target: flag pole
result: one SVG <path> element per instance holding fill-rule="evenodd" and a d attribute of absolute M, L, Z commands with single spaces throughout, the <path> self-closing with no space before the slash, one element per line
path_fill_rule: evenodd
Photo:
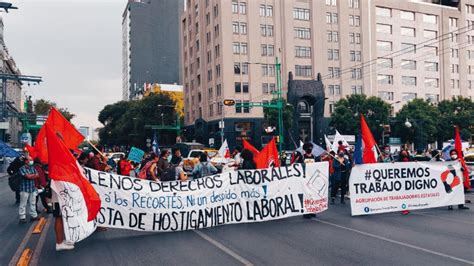
<path fill-rule="evenodd" d="M 87 142 L 91 147 L 92 145 L 93 149 L 97 151 L 102 157 L 106 158 L 106 156 L 94 145 L 88 140 L 87 141 Z"/>

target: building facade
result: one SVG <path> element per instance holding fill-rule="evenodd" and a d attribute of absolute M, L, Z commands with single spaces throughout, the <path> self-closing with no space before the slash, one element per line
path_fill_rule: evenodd
<path fill-rule="evenodd" d="M 123 13 L 122 28 L 122 96 L 123 100 L 129 100 L 139 98 L 142 94 L 144 90 L 144 84 L 149 83 L 177 84 L 180 79 L 180 67 L 179 36 L 175 33 L 179 32 L 179 18 L 183 10 L 184 2 L 175 0 L 129 0 Z"/>
<path fill-rule="evenodd" d="M 21 147 L 20 138 L 20 134 L 22 129 L 22 125 L 18 117 L 14 115 L 22 111 L 22 85 L 20 81 L 6 80 L 5 84 L 1 84 L 2 88 L 5 88 L 5 99 L 3 99 L 3 93 L 0 93 L 0 106 L 2 106 L 0 121 L 0 139 L 14 147 Z M 9 52 L 4 41 L 4 28 L 3 21 L 0 16 L 0 72 L 3 73 L 13 75 L 22 75 L 14 60 L 9 53 Z M 2 110 L 4 106 L 6 109 Z"/>
<path fill-rule="evenodd" d="M 225 123 L 224 134 L 231 143 L 239 132 L 245 131 L 241 138 L 250 135 L 258 143 L 259 135 L 265 125 L 262 108 L 246 107 L 245 103 L 268 101 L 274 97 L 272 93 L 276 90 L 276 59 L 280 61 L 284 95 L 288 93 L 286 82 L 291 71 L 296 80 L 314 80 L 320 72 L 326 99 L 318 104 L 324 104 L 324 114 L 327 118 L 334 109 L 334 103 L 350 94 L 363 94 L 380 97 L 392 105 L 395 112 L 411 99 L 422 98 L 435 102 L 455 96 L 472 97 L 474 83 L 474 47 L 470 45 L 474 40 L 474 0 L 431 1 L 425 0 L 238 0 L 221 1 L 212 0 L 186 0 L 185 10 L 181 17 L 181 41 L 182 73 L 185 96 L 185 123 L 194 139 L 202 138 L 204 143 L 222 129 L 217 127 L 222 119 Z M 244 103 L 243 107 L 225 107 L 222 103 L 224 99 L 231 99 Z"/>

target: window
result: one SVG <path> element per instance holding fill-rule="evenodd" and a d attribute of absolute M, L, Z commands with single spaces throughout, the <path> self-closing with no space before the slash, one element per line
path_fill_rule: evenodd
<path fill-rule="evenodd" d="M 235 82 L 235 87 L 234 85 L 235 89 L 235 93 L 241 93 L 241 83 L 239 82 Z"/>
<path fill-rule="evenodd" d="M 209 50 L 207 53 L 207 63 L 209 64 L 211 62 L 212 58 L 211 52 Z"/>
<path fill-rule="evenodd" d="M 378 51 L 392 51 L 392 42 L 386 41 L 377 41 L 377 47 Z"/>
<path fill-rule="evenodd" d="M 220 45 L 216 45 L 215 48 L 215 57 L 219 57 L 220 55 Z"/>
<path fill-rule="evenodd" d="M 412 76 L 402 76 L 402 84 L 408 86 L 416 86 L 416 77 Z"/>
<path fill-rule="evenodd" d="M 337 31 L 327 31 L 327 34 L 328 42 L 339 42 L 339 35 Z"/>
<path fill-rule="evenodd" d="M 311 39 L 311 35 L 310 30 L 309 28 L 304 28 L 296 27 L 295 29 L 294 27 L 295 37 L 295 38 L 302 39 Z"/>
<path fill-rule="evenodd" d="M 361 60 L 361 51 L 357 51 L 351 50 L 350 53 L 350 60 L 354 62 L 355 61 L 360 62 Z"/>
<path fill-rule="evenodd" d="M 248 93 L 249 91 L 249 84 L 247 82 L 243 82 L 245 83 L 242 83 L 242 89 L 243 93 Z"/>
<path fill-rule="evenodd" d="M 299 8 L 294 8 L 293 11 L 293 18 L 297 20 L 303 20 L 308 21 L 310 18 L 310 11 L 309 9 Z"/>
<path fill-rule="evenodd" d="M 377 22 L 376 27 L 376 31 L 380 33 L 391 34 L 392 34 L 392 27 L 391 25 L 383 24 L 378 24 Z"/>
<path fill-rule="evenodd" d="M 240 54 L 240 43 L 235 43 L 234 41 L 233 46 L 233 53 L 236 54 Z"/>
<path fill-rule="evenodd" d="M 216 76 L 219 77 L 221 76 L 221 68 L 220 64 L 218 65 L 216 65 L 215 69 L 216 67 Z"/>
<path fill-rule="evenodd" d="M 403 69 L 412 70 L 416 70 L 416 61 L 412 60 L 401 60 L 401 68 Z"/>
<path fill-rule="evenodd" d="M 259 10 L 261 18 L 262 17 L 272 17 L 273 15 L 273 6 L 269 5 L 260 5 L 260 10 Z"/>
<path fill-rule="evenodd" d="M 436 55 L 437 57 L 438 53 L 438 48 L 433 46 L 425 46 L 424 49 L 425 47 L 424 52 L 424 54 L 429 55 Z"/>
<path fill-rule="evenodd" d="M 417 96 L 417 94 L 415 93 L 411 93 L 411 92 L 409 93 L 402 93 L 402 101 L 410 101 L 416 98 Z"/>
<path fill-rule="evenodd" d="M 459 50 L 457 49 L 451 49 L 451 57 L 454 58 L 459 58 Z"/>
<path fill-rule="evenodd" d="M 215 25 L 217 26 L 214 26 L 214 38 L 218 38 L 219 36 L 219 31 L 220 33 L 219 29 L 219 25 Z"/>
<path fill-rule="evenodd" d="M 331 6 L 336 6 L 337 4 L 337 0 L 326 0 L 326 5 Z"/>
<path fill-rule="evenodd" d="M 401 34 L 402 36 L 415 37 L 415 28 L 407 27 L 401 27 Z"/>
<path fill-rule="evenodd" d="M 339 85 L 330 85 L 328 86 L 329 94 L 332 95 L 340 95 L 341 93 L 341 86 Z"/>
<path fill-rule="evenodd" d="M 353 94 L 363 94 L 363 88 L 362 86 L 358 86 L 355 85 L 351 86 L 352 95 Z"/>
<path fill-rule="evenodd" d="M 300 46 L 296 46 L 295 49 L 295 57 L 300 58 L 311 58 L 311 47 Z"/>
<path fill-rule="evenodd" d="M 425 78 L 424 83 L 425 87 L 438 88 L 439 86 L 439 80 L 435 78 Z"/>
<path fill-rule="evenodd" d="M 269 84 L 267 83 L 262 83 L 262 93 L 265 94 L 269 94 Z"/>
<path fill-rule="evenodd" d="M 434 15 L 423 14 L 423 22 L 428 23 L 437 24 L 437 17 L 438 16 Z"/>
<path fill-rule="evenodd" d="M 362 69 L 360 68 L 352 68 L 351 71 L 351 78 L 354 79 L 362 79 Z"/>
<path fill-rule="evenodd" d="M 431 103 L 438 103 L 439 101 L 439 95 L 437 94 L 426 94 L 425 97 L 426 101 L 430 102 Z"/>
<path fill-rule="evenodd" d="M 450 17 L 449 19 L 449 23 L 450 27 L 458 27 L 458 19 L 456 18 Z"/>
<path fill-rule="evenodd" d="M 210 15 L 208 12 L 206 15 L 206 25 L 209 25 L 210 23 Z"/>
<path fill-rule="evenodd" d="M 263 44 L 262 46 L 261 44 L 261 55 L 264 56 L 274 56 L 274 45 L 267 44 Z"/>
<path fill-rule="evenodd" d="M 355 36 L 355 40 L 356 44 L 360 44 L 361 43 L 360 39 L 361 41 L 360 36 L 361 36 L 360 33 L 356 33 Z"/>
<path fill-rule="evenodd" d="M 221 84 L 217 84 L 216 87 L 216 96 L 221 96 L 222 95 L 222 91 Z"/>
<path fill-rule="evenodd" d="M 244 14 L 245 16 L 246 12 L 247 6 L 245 2 L 241 2 L 239 5 L 239 10 L 240 14 Z"/>
<path fill-rule="evenodd" d="M 355 33 L 352 33 L 352 31 L 349 35 L 349 42 L 352 44 L 356 43 L 355 42 Z"/>
<path fill-rule="evenodd" d="M 237 14 L 238 12 L 238 4 L 237 0 L 233 0 L 232 3 L 232 13 Z"/>
<path fill-rule="evenodd" d="M 216 4 L 213 8 L 214 18 L 218 17 L 219 13 L 219 11 L 218 4 Z"/>
<path fill-rule="evenodd" d="M 437 38 L 437 31 L 430 30 L 426 30 L 425 28 L 424 32 L 423 37 L 424 35 L 424 38 L 434 39 Z"/>
<path fill-rule="evenodd" d="M 380 68 L 393 68 L 393 59 L 389 58 L 378 58 L 377 61 L 377 67 Z"/>
<path fill-rule="evenodd" d="M 416 53 L 416 46 L 415 44 L 407 43 L 402 43 L 401 46 L 403 53 Z"/>
<path fill-rule="evenodd" d="M 238 113 L 242 113 L 242 101 L 240 100 L 236 100 L 235 108 L 235 112 Z"/>
<path fill-rule="evenodd" d="M 339 60 L 339 50 L 337 49 L 328 49 L 328 60 Z"/>
<path fill-rule="evenodd" d="M 474 14 L 474 6 L 472 5 L 466 5 L 466 13 L 470 14 Z"/>
<path fill-rule="evenodd" d="M 450 65 L 451 73 L 459 73 L 459 65 L 457 64 L 452 64 Z"/>
<path fill-rule="evenodd" d="M 239 22 L 233 22 L 233 27 L 232 25 L 233 33 L 234 34 L 239 34 Z"/>
<path fill-rule="evenodd" d="M 353 8 L 358 9 L 360 5 L 360 0 L 348 0 L 348 4 L 349 8 Z"/>
<path fill-rule="evenodd" d="M 295 68 L 295 74 L 296 76 L 305 77 L 312 77 L 312 66 L 310 65 L 296 65 Z"/>
<path fill-rule="evenodd" d="M 242 105 L 243 109 L 243 112 L 246 113 L 250 113 L 250 104 L 248 100 L 245 100 Z"/>
<path fill-rule="evenodd" d="M 336 13 L 327 12 L 326 15 L 326 20 L 327 24 L 338 24 L 338 14 Z"/>
<path fill-rule="evenodd" d="M 458 42 L 458 38 L 459 34 L 455 33 L 451 33 L 450 32 L 449 37 L 452 43 L 453 42 Z"/>
<path fill-rule="evenodd" d="M 390 8 L 376 7 L 376 14 L 377 16 L 386 17 L 391 17 L 392 15 L 391 10 Z"/>
<path fill-rule="evenodd" d="M 264 36 L 272 37 L 273 35 L 273 25 L 266 25 L 262 24 L 260 27 L 261 31 L 261 36 L 262 36 L 266 37 Z"/>
<path fill-rule="evenodd" d="M 210 117 L 214 116 L 214 104 L 210 104 L 209 107 L 209 116 L 212 116 Z"/>
<path fill-rule="evenodd" d="M 415 14 L 414 12 L 404 11 L 400 11 L 400 18 L 406 20 L 414 21 L 415 19 Z"/>
<path fill-rule="evenodd" d="M 359 27 L 360 25 L 360 16 L 357 16 L 349 15 L 349 25 L 352 26 Z"/>
<path fill-rule="evenodd" d="M 237 74 L 248 75 L 249 72 L 248 63 L 234 63 L 234 74 Z"/>
<path fill-rule="evenodd" d="M 393 84 L 393 76 L 391 75 L 383 75 L 379 74 L 378 76 L 377 74 L 377 78 L 378 84 Z"/>
<path fill-rule="evenodd" d="M 468 59 L 474 59 L 474 50 L 469 50 L 467 51 L 468 53 Z"/>
<path fill-rule="evenodd" d="M 275 76 L 275 65 L 270 65 L 264 64 L 261 66 L 262 70 L 262 76 Z"/>
<path fill-rule="evenodd" d="M 393 101 L 394 99 L 394 94 L 393 92 L 381 91 L 378 94 L 379 98 L 380 98 L 387 101 Z"/>

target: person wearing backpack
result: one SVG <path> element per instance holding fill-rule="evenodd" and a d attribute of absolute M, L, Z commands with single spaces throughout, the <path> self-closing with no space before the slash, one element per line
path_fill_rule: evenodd
<path fill-rule="evenodd" d="M 8 179 L 9 185 L 11 189 L 11 190 L 15 192 L 16 204 L 20 203 L 20 189 L 19 191 L 21 177 L 19 174 L 19 170 L 24 164 L 25 160 L 25 156 L 22 155 L 22 156 L 15 158 L 10 164 L 7 169 L 7 173 L 11 176 Z"/>
<path fill-rule="evenodd" d="M 159 181 L 156 171 L 157 166 L 158 158 L 155 153 L 150 156 L 150 161 L 147 162 L 140 171 L 139 176 L 139 178 L 144 179 Z"/>
<path fill-rule="evenodd" d="M 219 171 L 209 162 L 208 161 L 208 157 L 206 153 L 202 153 L 200 156 L 199 163 L 195 165 L 195 166 L 192 172 L 192 175 L 195 179 L 207 176 L 214 174 L 215 174 Z"/>

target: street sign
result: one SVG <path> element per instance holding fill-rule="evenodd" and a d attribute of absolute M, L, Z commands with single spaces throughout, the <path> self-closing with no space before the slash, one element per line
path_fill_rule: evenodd
<path fill-rule="evenodd" d="M 220 121 L 219 122 L 219 129 L 221 129 L 225 128 L 225 125 L 223 120 L 222 120 Z"/>
<path fill-rule="evenodd" d="M 401 144 L 401 138 L 395 137 L 390 137 L 389 140 L 389 144 Z"/>
<path fill-rule="evenodd" d="M 234 106 L 235 104 L 235 100 L 227 99 L 226 99 L 223 101 L 224 105 L 229 106 Z"/>

